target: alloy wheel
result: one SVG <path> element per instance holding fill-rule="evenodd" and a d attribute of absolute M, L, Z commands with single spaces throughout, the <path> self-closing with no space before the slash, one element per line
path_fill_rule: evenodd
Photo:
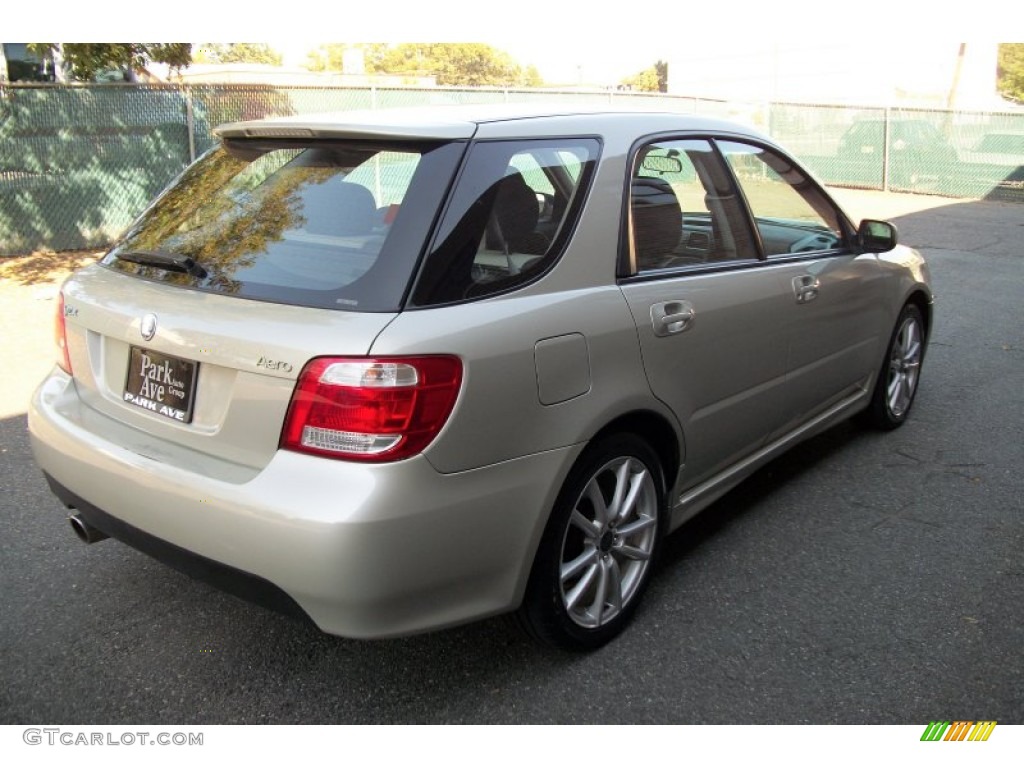
<path fill-rule="evenodd" d="M 908 316 L 904 320 L 892 345 L 887 383 L 887 402 L 889 410 L 893 417 L 901 418 L 908 409 L 913 400 L 918 380 L 922 354 L 922 339 L 921 326 L 915 316 Z"/>
<path fill-rule="evenodd" d="M 619 615 L 638 592 L 651 561 L 657 537 L 659 505 L 655 482 L 649 469 L 637 458 L 624 456 L 609 461 L 591 476 L 573 507 L 562 542 L 559 573 L 561 598 L 568 617 L 578 626 L 589 629 L 602 627 Z"/>

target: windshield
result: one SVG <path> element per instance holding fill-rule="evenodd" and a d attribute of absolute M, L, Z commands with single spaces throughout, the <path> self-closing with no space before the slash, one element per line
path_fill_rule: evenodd
<path fill-rule="evenodd" d="M 397 311 L 464 144 L 388 144 L 332 141 L 300 144 L 285 141 L 233 140 L 205 155 L 147 210 L 103 260 L 103 265 L 148 279 L 195 289 L 283 303 L 361 311 Z"/>

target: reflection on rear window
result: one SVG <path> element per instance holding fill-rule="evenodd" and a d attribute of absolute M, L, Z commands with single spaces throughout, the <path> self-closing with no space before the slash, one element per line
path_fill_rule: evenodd
<path fill-rule="evenodd" d="M 305 146 L 239 141 L 214 151 L 189 168 L 177 184 L 144 213 L 103 264 L 150 279 L 237 296 L 315 306 L 377 311 L 397 308 L 417 253 L 403 253 L 388 270 L 389 248 L 395 229 L 415 227 L 425 218 L 422 214 L 403 215 L 403 207 L 415 185 L 422 187 L 421 202 L 436 207 L 445 185 L 418 180 L 423 165 L 438 166 L 432 147 L 387 147 L 335 142 Z M 191 258 L 202 268 L 191 272 L 169 271 L 156 265 L 117 259 L 118 253 L 155 253 Z M 453 169 L 453 157 L 439 163 Z"/>

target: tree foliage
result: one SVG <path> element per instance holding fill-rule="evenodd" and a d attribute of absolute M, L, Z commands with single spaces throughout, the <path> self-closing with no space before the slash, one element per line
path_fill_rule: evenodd
<path fill-rule="evenodd" d="M 659 60 L 653 65 L 622 80 L 621 84 L 634 91 L 655 92 L 667 92 L 667 71 L 668 67 L 666 62 Z"/>
<path fill-rule="evenodd" d="M 656 69 L 653 66 L 648 68 L 623 79 L 621 84 L 635 91 L 656 92 L 659 90 L 658 85 L 658 78 Z"/>
<path fill-rule="evenodd" d="M 303 213 L 302 186 L 325 183 L 338 173 L 336 168 L 305 168 L 282 172 L 278 168 L 288 157 L 267 156 L 251 164 L 219 151 L 199 165 L 188 169 L 158 203 L 145 211 L 123 238 L 121 248 L 125 250 L 167 250 L 188 254 L 210 272 L 210 285 L 225 293 L 236 293 L 241 286 L 230 275 L 253 264 L 257 255 L 266 253 L 271 244 L 282 240 L 285 231 L 302 227 L 307 221 Z M 188 285 L 192 280 L 185 274 L 165 275 L 165 281 Z M 261 175 L 268 175 L 277 169 L 280 176 L 274 184 L 262 184 Z M 157 268 L 144 266 L 137 269 L 141 275 L 153 274 Z M 253 178 L 243 181 L 246 170 L 254 171 Z"/>
<path fill-rule="evenodd" d="M 543 85 L 543 79 L 537 67 L 533 65 L 528 65 L 522 72 L 519 85 L 527 87 L 539 87 Z"/>
<path fill-rule="evenodd" d="M 265 43 L 203 43 L 199 47 L 195 57 L 195 63 L 219 64 L 240 63 L 250 63 L 280 66 L 282 62 L 282 55 Z"/>
<path fill-rule="evenodd" d="M 191 43 L 31 43 L 28 48 L 42 59 L 52 60 L 61 59 L 69 69 L 73 80 L 92 81 L 99 75 L 112 70 L 119 70 L 127 80 L 134 80 L 136 73 L 145 68 L 152 62 L 163 63 L 180 70 L 192 62 Z"/>
<path fill-rule="evenodd" d="M 998 54 L 997 86 L 998 90 L 1005 98 L 1024 103 L 1024 43 L 1003 43 L 999 45 Z"/>
<path fill-rule="evenodd" d="M 387 53 L 388 45 L 384 43 L 328 43 L 310 51 L 307 60 L 307 68 L 312 71 L 320 72 L 324 71 L 345 72 L 344 61 L 346 52 L 355 49 L 363 49 L 364 73 L 372 73 L 381 72 L 381 64 Z"/>
<path fill-rule="evenodd" d="M 535 67 L 524 69 L 508 54 L 485 44 L 473 43 L 404 43 L 388 49 L 381 61 L 379 71 L 395 74 L 415 73 L 435 76 L 439 85 L 486 86 L 519 86 L 540 84 L 540 76 Z"/>
<path fill-rule="evenodd" d="M 535 66 L 521 67 L 506 53 L 488 45 L 472 43 L 406 43 L 393 46 L 382 43 L 332 43 L 320 46 L 309 53 L 307 67 L 313 71 L 346 71 L 344 64 L 346 53 L 355 48 L 362 49 L 365 74 L 382 74 L 435 76 L 439 85 L 540 86 L 543 80 Z"/>

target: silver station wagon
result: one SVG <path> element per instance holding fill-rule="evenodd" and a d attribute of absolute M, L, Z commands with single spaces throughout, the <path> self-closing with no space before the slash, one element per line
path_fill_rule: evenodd
<path fill-rule="evenodd" d="M 932 292 L 922 256 L 897 244 L 893 226 L 872 219 L 855 226 L 808 173 L 773 141 L 738 125 L 676 114 L 470 107 L 295 117 L 222 126 L 218 146 L 193 164 L 144 212 L 101 262 L 72 276 L 63 287 L 57 319 L 58 365 L 35 393 L 28 418 L 35 457 L 81 538 L 90 542 L 111 536 L 246 598 L 309 618 L 325 632 L 361 639 L 405 635 L 505 613 L 537 640 L 574 649 L 595 648 L 617 635 L 638 606 L 664 536 L 786 448 L 852 415 L 884 430 L 900 426 L 910 412 L 932 319 Z"/>

